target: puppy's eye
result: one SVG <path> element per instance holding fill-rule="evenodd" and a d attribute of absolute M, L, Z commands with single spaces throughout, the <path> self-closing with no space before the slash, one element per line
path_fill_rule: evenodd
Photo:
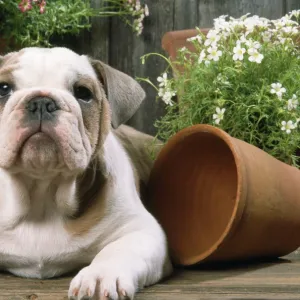
<path fill-rule="evenodd" d="M 78 87 L 74 87 L 74 96 L 78 99 L 83 101 L 88 102 L 92 100 L 93 96 L 92 92 L 87 88 L 83 86 L 76 86 Z"/>
<path fill-rule="evenodd" d="M 0 98 L 3 98 L 11 94 L 12 90 L 12 86 L 9 84 L 5 82 L 0 82 Z"/>

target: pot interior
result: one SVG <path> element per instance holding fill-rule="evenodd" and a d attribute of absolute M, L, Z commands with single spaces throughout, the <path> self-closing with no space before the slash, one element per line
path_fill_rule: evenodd
<path fill-rule="evenodd" d="M 233 220 L 236 209 L 238 182 L 238 174 L 234 156 L 226 142 L 218 136 L 208 132 L 194 132 L 187 135 L 179 135 L 173 142 L 166 145 L 162 155 L 155 164 L 150 182 L 150 189 L 151 193 L 150 204 L 151 210 L 166 232 L 172 256 L 175 263 L 187 265 L 199 262 L 207 257 L 215 251 L 227 235 Z"/>

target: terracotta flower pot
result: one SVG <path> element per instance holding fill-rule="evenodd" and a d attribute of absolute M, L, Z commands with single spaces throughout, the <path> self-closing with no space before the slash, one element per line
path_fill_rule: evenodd
<path fill-rule="evenodd" d="M 260 149 L 240 140 L 233 138 L 223 131 L 210 125 L 195 125 L 181 131 L 171 138 L 161 151 L 154 165 L 149 184 L 149 190 L 148 209 L 154 214 L 165 230 L 169 241 L 171 256 L 176 264 L 187 265 L 203 262 L 210 262 L 238 260 L 246 260 L 269 257 L 280 257 L 293 251 L 300 246 L 300 171 L 296 168 L 281 162 Z"/>
<path fill-rule="evenodd" d="M 192 43 L 187 41 L 188 38 L 196 36 L 198 34 L 198 30 L 194 29 L 188 29 L 186 30 L 172 31 L 165 33 L 162 39 L 162 48 L 167 52 L 171 59 L 171 60 L 175 60 L 177 55 L 177 52 L 180 48 L 185 47 L 191 51 L 195 50 Z M 203 34 L 207 34 L 207 32 L 211 29 L 207 28 L 200 29 Z"/>

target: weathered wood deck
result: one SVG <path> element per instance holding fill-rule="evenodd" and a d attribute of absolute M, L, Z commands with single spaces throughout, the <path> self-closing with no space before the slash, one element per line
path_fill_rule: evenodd
<path fill-rule="evenodd" d="M 161 283 L 148 288 L 139 293 L 135 299 L 140 300 L 202 300 L 207 299 L 211 300 L 242 299 L 276 299 L 280 300 L 295 299 L 300 299 L 300 253 L 296 252 L 277 261 L 251 264 L 224 266 L 216 268 L 205 269 L 197 267 L 192 270 L 177 270 L 172 277 Z M 43 281 L 19 278 L 5 274 L 0 274 L 0 299 L 7 300 L 67 300 L 67 290 L 71 278 L 69 277 Z"/>

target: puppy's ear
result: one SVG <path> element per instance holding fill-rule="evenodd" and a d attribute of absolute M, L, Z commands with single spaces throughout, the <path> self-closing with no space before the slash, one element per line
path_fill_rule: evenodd
<path fill-rule="evenodd" d="M 130 119 L 137 110 L 145 97 L 145 93 L 141 86 L 131 77 L 107 65 L 100 61 L 89 59 L 92 65 L 104 87 L 111 110 L 112 114 L 112 124 L 113 128 L 117 128 L 119 125 L 123 124 Z"/>

